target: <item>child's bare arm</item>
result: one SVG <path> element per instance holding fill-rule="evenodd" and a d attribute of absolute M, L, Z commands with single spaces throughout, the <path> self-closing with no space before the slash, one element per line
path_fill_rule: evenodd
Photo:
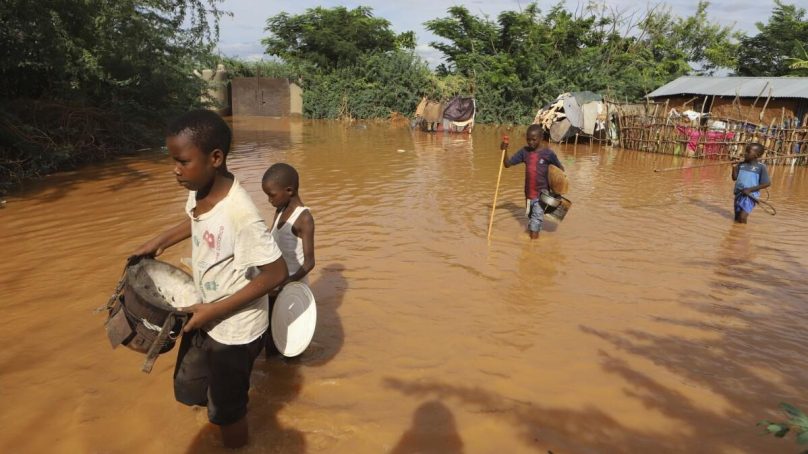
<path fill-rule="evenodd" d="M 166 249 L 191 236 L 191 222 L 189 218 L 186 219 L 152 239 L 142 245 L 132 253 L 136 256 L 159 256 Z"/>
<path fill-rule="evenodd" d="M 248 284 L 230 296 L 217 302 L 202 304 L 198 304 L 181 309 L 182 311 L 194 314 L 184 328 L 185 332 L 200 328 L 213 321 L 224 319 L 254 300 L 266 294 L 285 280 L 288 272 L 284 260 L 280 258 L 273 262 L 257 267 L 261 271 Z"/>
<path fill-rule="evenodd" d="M 503 152 L 503 166 L 508 169 L 511 165 L 509 162 L 510 158 L 508 155 L 509 141 L 503 140 L 501 144 L 500 148 Z"/>
<path fill-rule="evenodd" d="M 293 227 L 294 232 L 302 241 L 304 256 L 304 260 L 300 268 L 293 275 L 288 278 L 288 281 L 298 281 L 307 275 L 315 267 L 314 236 L 315 226 L 313 217 L 307 209 L 298 218 Z"/>
<path fill-rule="evenodd" d="M 739 173 L 739 167 L 740 163 L 737 163 L 732 166 L 732 180 L 735 181 L 736 181 Z"/>

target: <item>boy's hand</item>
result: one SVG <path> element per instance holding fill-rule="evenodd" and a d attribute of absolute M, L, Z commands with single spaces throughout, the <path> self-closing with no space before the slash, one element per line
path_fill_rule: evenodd
<path fill-rule="evenodd" d="M 160 255 L 164 251 L 164 247 L 160 244 L 160 238 L 155 238 L 147 242 L 142 245 L 135 250 L 132 255 L 139 257 L 155 257 Z"/>
<path fill-rule="evenodd" d="M 507 150 L 509 147 L 509 137 L 507 136 L 503 136 L 502 141 L 500 146 L 500 150 Z"/>
<path fill-rule="evenodd" d="M 201 303 L 179 309 L 181 312 L 193 314 L 184 327 L 183 332 L 189 332 L 195 329 L 199 329 L 220 317 L 215 303 L 203 304 Z"/>
<path fill-rule="evenodd" d="M 742 193 L 747 196 L 750 196 L 751 193 L 755 191 L 750 190 L 752 189 L 751 188 L 747 188 L 742 190 Z"/>

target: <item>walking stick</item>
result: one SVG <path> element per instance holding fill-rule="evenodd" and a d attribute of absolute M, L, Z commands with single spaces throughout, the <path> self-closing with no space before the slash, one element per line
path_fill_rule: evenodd
<path fill-rule="evenodd" d="M 502 140 L 502 153 L 500 161 L 498 176 L 492 207 L 489 223 L 488 230 L 487 239 L 490 240 L 495 211 L 499 188 L 506 150 L 509 143 L 509 137 L 505 135 Z"/>

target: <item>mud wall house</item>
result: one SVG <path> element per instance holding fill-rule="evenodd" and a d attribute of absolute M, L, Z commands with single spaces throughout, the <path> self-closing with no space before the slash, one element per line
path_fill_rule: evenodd
<path fill-rule="evenodd" d="M 246 77 L 248 78 L 233 78 L 231 82 L 232 115 L 286 117 L 302 115 L 302 89 L 295 83 L 283 78 Z"/>
<path fill-rule="evenodd" d="M 680 112 L 691 110 L 700 113 L 708 113 L 712 119 L 729 119 L 764 125 L 780 125 L 781 119 L 790 126 L 804 125 L 808 119 L 808 77 L 709 77 L 686 76 L 677 79 L 655 90 L 647 95 L 648 99 L 656 103 L 667 103 L 668 110 L 672 108 Z"/>

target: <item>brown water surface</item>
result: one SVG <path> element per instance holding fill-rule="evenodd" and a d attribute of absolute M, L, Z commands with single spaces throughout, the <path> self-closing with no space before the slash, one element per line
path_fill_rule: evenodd
<path fill-rule="evenodd" d="M 470 137 L 427 134 L 384 125 L 352 126 L 340 123 L 237 118 L 230 165 L 267 217 L 271 214 L 258 182 L 270 163 L 288 161 L 302 172 L 302 197 L 312 208 L 317 224 L 317 267 L 310 278 L 320 311 L 314 343 L 299 360 L 257 360 L 249 414 L 253 442 L 244 452 L 414 453 L 609 452 L 796 452 L 793 441 L 761 436 L 755 422 L 776 416 L 778 402 L 788 401 L 808 409 L 807 363 L 808 173 L 802 168 L 776 167 L 770 196 L 779 213 L 774 218 L 755 210 L 748 226 L 734 226 L 731 219 L 731 183 L 727 166 L 655 175 L 651 169 L 687 163 L 679 158 L 581 145 L 556 148 L 570 175 L 572 209 L 562 224 L 549 222 L 539 241 L 530 242 L 525 233 L 521 168 L 505 169 L 491 243 L 485 237 L 499 159 L 497 145 L 504 130 L 481 127 Z M 150 376 L 139 371 L 143 356 L 125 349 L 110 350 L 103 328 L 103 317 L 91 311 L 106 301 L 118 278 L 125 256 L 142 242 L 181 219 L 186 194 L 174 181 L 167 156 L 157 153 L 47 178 L 10 201 L 0 213 L 0 237 L 5 259 L 0 267 L 0 452 L 130 453 L 135 452 L 189 453 L 221 451 L 204 413 L 173 401 L 171 377 L 176 350 L 160 358 Z M 162 256 L 174 264 L 190 253 L 185 243 Z"/>

